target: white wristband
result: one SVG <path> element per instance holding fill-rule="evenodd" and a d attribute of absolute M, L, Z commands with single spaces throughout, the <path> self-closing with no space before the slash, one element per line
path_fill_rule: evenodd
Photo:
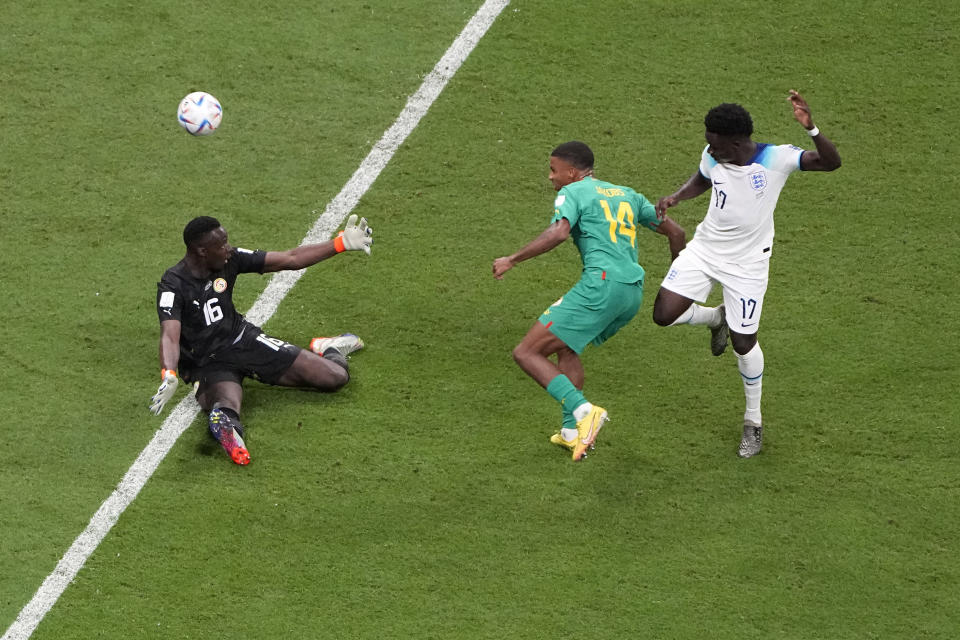
<path fill-rule="evenodd" d="M 812 138 L 813 137 L 815 137 L 820 134 L 820 129 L 816 126 L 814 126 L 814 128 L 807 130 L 808 135 Z"/>

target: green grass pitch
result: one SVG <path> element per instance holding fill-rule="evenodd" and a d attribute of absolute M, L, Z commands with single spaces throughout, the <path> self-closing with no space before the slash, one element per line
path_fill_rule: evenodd
<path fill-rule="evenodd" d="M 211 442 L 200 419 L 190 427 L 37 629 L 32 638 L 376 638 L 951 639 L 960 627 L 960 483 L 958 479 L 960 322 L 955 122 L 960 19 L 948 0 L 759 3 L 513 0 L 355 210 L 376 229 L 373 255 L 343 255 L 308 270 L 264 329 L 301 345 L 314 336 L 353 330 L 369 345 L 352 359 L 353 381 L 331 396 L 247 384 L 244 412 L 253 464 L 236 468 Z M 479 6 L 480 0 L 149 2 L 14 2 L 0 10 L 0 332 L 0 630 L 7 629 L 162 423 L 145 409 L 158 381 L 155 282 L 182 254 L 181 229 L 195 214 L 217 215 L 240 247 L 286 250 L 299 242 Z M 711 357 L 704 330 L 656 327 L 651 304 L 670 258 L 663 237 L 639 235 L 648 288 L 641 314 L 606 346 L 585 351 L 586 395 L 612 414 L 593 455 L 577 466 L 546 441 L 560 418 L 555 403 L 514 365 L 509 353 L 539 314 L 578 278 L 577 252 L 568 244 L 493 281 L 490 262 L 524 244 L 547 224 L 552 207 L 546 156 L 558 142 L 579 138 L 594 147 L 598 176 L 633 186 L 653 200 L 672 191 L 697 168 L 705 110 L 722 101 L 740 102 L 752 112 L 758 140 L 812 147 L 785 103 L 789 88 L 807 97 L 819 127 L 838 144 L 845 165 L 833 174 L 794 174 L 782 193 L 763 325 L 765 450 L 746 462 L 734 455 L 744 399 L 733 356 Z M 193 139 L 174 122 L 178 100 L 192 90 L 210 91 L 224 104 L 223 125 L 211 138 Z M 702 197 L 670 212 L 691 234 L 707 208 Z M 248 309 L 268 280 L 248 275 L 239 280 L 238 309 Z"/>

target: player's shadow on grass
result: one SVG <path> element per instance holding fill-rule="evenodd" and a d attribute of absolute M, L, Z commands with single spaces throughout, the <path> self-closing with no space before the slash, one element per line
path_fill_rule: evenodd
<path fill-rule="evenodd" d="M 196 449 L 199 454 L 204 456 L 211 457 L 218 455 L 222 455 L 223 451 L 221 445 L 211 436 L 208 433 L 207 436 L 197 443 Z"/>

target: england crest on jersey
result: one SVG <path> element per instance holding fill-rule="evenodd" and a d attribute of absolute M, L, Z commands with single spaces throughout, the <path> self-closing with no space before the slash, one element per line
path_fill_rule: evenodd
<path fill-rule="evenodd" d="M 756 172 L 752 173 L 749 177 L 752 188 L 756 191 L 761 191 L 767 186 L 767 178 L 764 170 L 761 169 Z"/>

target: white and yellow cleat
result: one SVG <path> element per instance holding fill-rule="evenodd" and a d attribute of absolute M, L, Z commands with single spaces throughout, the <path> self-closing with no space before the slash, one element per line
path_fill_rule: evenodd
<path fill-rule="evenodd" d="M 563 438 L 560 432 L 551 435 L 550 440 L 551 443 L 563 447 L 572 451 L 576 445 L 576 438 L 568 441 L 563 439 Z"/>
<path fill-rule="evenodd" d="M 562 447 L 571 451 L 573 451 L 577 442 L 577 438 L 574 438 L 568 441 L 563 438 L 562 434 L 558 432 L 550 436 L 550 441 L 551 443 Z M 593 450 L 595 446 L 591 445 L 588 450 Z"/>
<path fill-rule="evenodd" d="M 599 431 L 609 419 L 607 411 L 601 407 L 594 405 L 588 414 L 581 420 L 577 422 L 578 435 L 575 445 L 572 449 L 572 460 L 576 462 L 582 460 L 586 455 L 587 450 L 593 447 Z"/>

